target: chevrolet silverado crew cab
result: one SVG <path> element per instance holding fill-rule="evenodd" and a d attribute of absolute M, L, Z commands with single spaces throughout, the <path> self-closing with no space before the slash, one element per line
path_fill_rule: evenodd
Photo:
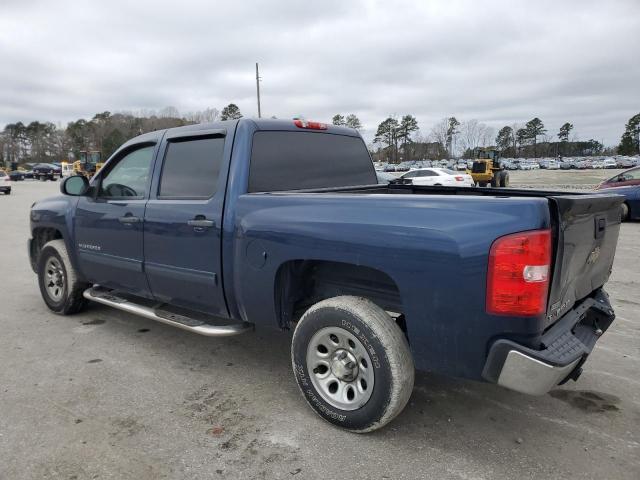
<path fill-rule="evenodd" d="M 609 279 L 620 229 L 621 196 L 461 187 L 379 184 L 366 146 L 356 130 L 314 122 L 242 119 L 145 133 L 125 143 L 90 181 L 80 176 L 69 177 L 60 185 L 63 195 L 36 202 L 30 212 L 29 256 L 45 303 L 54 312 L 64 315 L 81 311 L 89 300 L 203 335 L 218 336 L 238 334 L 260 326 L 292 330 L 291 357 L 294 376 L 309 406 L 325 420 L 352 431 L 367 432 L 385 425 L 404 408 L 412 392 L 415 368 L 494 384 L 537 396 L 578 375 L 598 339 L 615 318 L 603 286 Z"/>

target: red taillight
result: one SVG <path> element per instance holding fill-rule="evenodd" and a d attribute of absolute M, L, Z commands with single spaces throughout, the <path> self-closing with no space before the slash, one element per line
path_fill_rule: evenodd
<path fill-rule="evenodd" d="M 551 230 L 534 230 L 505 236 L 497 239 L 491 246 L 487 280 L 486 309 L 489 314 L 523 316 L 535 316 L 546 312 L 546 307 L 551 261 Z"/>
<path fill-rule="evenodd" d="M 455 180 L 458 181 L 464 181 L 464 177 L 460 176 L 455 176 Z"/>
<path fill-rule="evenodd" d="M 325 130 L 327 129 L 327 125 L 323 123 L 314 121 L 307 121 L 303 119 L 294 119 L 294 124 L 299 128 L 319 130 Z"/>

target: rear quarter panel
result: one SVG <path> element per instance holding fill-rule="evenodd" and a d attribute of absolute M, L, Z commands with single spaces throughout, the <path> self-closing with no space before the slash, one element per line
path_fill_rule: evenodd
<path fill-rule="evenodd" d="M 417 368 L 458 376 L 480 379 L 488 342 L 496 335 L 506 336 L 532 346 L 537 340 L 542 318 L 489 317 L 485 312 L 485 289 L 488 255 L 491 243 L 498 237 L 513 232 L 550 227 L 548 200 L 541 198 L 510 198 L 449 196 L 362 194 L 285 194 L 243 194 L 238 196 L 234 209 L 234 237 L 230 260 L 225 266 L 225 291 L 244 320 L 277 327 L 274 280 L 279 267 L 289 260 L 309 259 L 343 262 L 375 268 L 388 274 L 398 285 L 406 318 L 409 339 Z"/>

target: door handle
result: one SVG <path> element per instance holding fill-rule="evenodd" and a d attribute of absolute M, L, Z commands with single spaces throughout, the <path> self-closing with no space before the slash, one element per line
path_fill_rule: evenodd
<path fill-rule="evenodd" d="M 197 228 L 207 228 L 212 227 L 215 225 L 215 221 L 197 218 L 196 219 L 190 220 L 186 223 L 190 226 Z"/>
<path fill-rule="evenodd" d="M 137 217 L 130 215 L 126 215 L 118 219 L 120 223 L 127 225 L 132 224 L 138 223 L 142 220 L 138 217 Z"/>

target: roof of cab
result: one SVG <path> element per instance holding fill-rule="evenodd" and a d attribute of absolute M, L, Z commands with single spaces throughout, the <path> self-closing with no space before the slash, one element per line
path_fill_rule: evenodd
<path fill-rule="evenodd" d="M 188 132 L 193 132 L 202 130 L 221 129 L 233 130 L 239 122 L 252 122 L 257 130 L 302 131 L 339 134 L 353 136 L 359 136 L 359 133 L 354 129 L 342 126 L 336 126 L 326 122 L 327 129 L 323 130 L 305 129 L 298 127 L 294 124 L 293 120 L 273 119 L 242 118 L 237 120 L 230 120 L 188 125 L 150 132 L 136 137 L 127 142 L 122 146 L 132 143 L 138 143 L 146 141 L 159 141 L 165 132 L 177 133 Z"/>

